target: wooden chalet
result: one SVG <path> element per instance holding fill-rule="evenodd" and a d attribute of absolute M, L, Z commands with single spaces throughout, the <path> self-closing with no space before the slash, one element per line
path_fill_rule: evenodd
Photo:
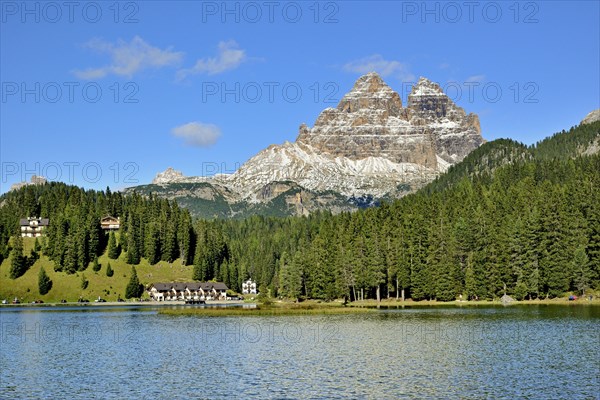
<path fill-rule="evenodd" d="M 101 217 L 100 225 L 101 223 L 101 228 L 105 230 L 116 230 L 120 229 L 120 219 L 112 216 L 106 216 L 102 218 Z"/>
<path fill-rule="evenodd" d="M 27 217 L 29 218 L 20 218 L 20 231 L 22 237 L 39 237 L 44 235 L 44 230 L 48 228 L 49 223 L 49 219 L 47 218 Z"/>

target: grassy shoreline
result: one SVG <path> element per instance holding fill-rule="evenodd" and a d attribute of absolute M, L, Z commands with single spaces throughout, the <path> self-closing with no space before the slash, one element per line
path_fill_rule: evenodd
<path fill-rule="evenodd" d="M 282 316 L 305 315 L 334 315 L 371 313 L 386 309 L 445 307 L 491 307 L 508 306 L 499 300 L 491 301 L 453 301 L 449 302 L 429 301 L 413 301 L 409 299 L 403 302 L 399 300 L 391 299 L 378 302 L 374 300 L 367 300 L 348 303 L 345 307 L 341 301 L 327 302 L 314 301 L 310 300 L 300 303 L 288 301 L 278 301 L 268 305 L 252 303 L 228 302 L 211 303 L 204 306 L 189 306 L 181 302 L 134 302 L 78 303 L 74 302 L 66 303 L 53 303 L 33 304 L 29 303 L 0 305 L 0 310 L 10 308 L 14 309 L 35 307 L 41 310 L 59 307 L 86 307 L 100 310 L 107 307 L 121 307 L 160 308 L 157 313 L 167 315 L 225 317 L 230 316 Z M 591 301 L 584 299 L 570 301 L 566 298 L 515 301 L 507 305 L 538 305 L 577 306 L 600 306 L 600 299 L 595 298 Z"/>
<path fill-rule="evenodd" d="M 375 299 L 350 303 L 345 306 L 339 301 L 325 303 L 312 301 L 296 303 L 282 301 L 267 305 L 259 305 L 255 308 L 191 308 L 169 309 L 160 310 L 159 314 L 174 315 L 223 316 L 273 316 L 296 315 L 328 315 L 369 313 L 376 312 L 382 308 L 409 308 L 450 306 L 454 307 L 471 306 L 507 306 L 500 301 L 457 301 L 449 302 L 427 301 L 383 301 L 378 303 Z M 514 301 L 509 305 L 550 305 L 573 306 L 600 306 L 600 299 L 570 301 L 566 298 L 556 299 Z"/>

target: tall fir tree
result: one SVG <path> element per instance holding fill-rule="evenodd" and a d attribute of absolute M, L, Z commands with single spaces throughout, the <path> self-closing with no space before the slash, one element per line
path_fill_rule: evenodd
<path fill-rule="evenodd" d="M 125 294 L 125 298 L 129 299 L 132 298 L 140 298 L 143 293 L 143 286 L 140 284 L 135 267 L 132 266 L 131 276 L 126 288 Z"/>
<path fill-rule="evenodd" d="M 108 257 L 113 260 L 118 258 L 120 254 L 120 248 L 117 242 L 115 233 L 111 230 L 109 234 L 108 249 Z"/>
<path fill-rule="evenodd" d="M 27 268 L 27 260 L 23 253 L 23 240 L 20 234 L 18 234 L 13 241 L 13 248 L 11 252 L 11 258 L 12 256 L 11 264 L 9 272 L 9 276 L 11 279 L 15 279 L 21 276 L 26 272 Z"/>
<path fill-rule="evenodd" d="M 112 277 L 114 275 L 114 271 L 111 266 L 110 261 L 107 265 L 106 274 L 107 277 Z"/>
<path fill-rule="evenodd" d="M 589 259 L 586 253 L 584 245 L 576 249 L 573 258 L 573 268 L 572 266 L 573 274 L 573 280 L 578 291 L 583 295 L 585 295 L 587 289 L 589 289 L 592 278 L 592 271 L 590 267 Z"/>
<path fill-rule="evenodd" d="M 93 265 L 92 269 L 95 273 L 96 272 L 100 271 L 101 267 L 100 263 L 99 265 L 98 257 L 96 256 L 93 261 Z"/>
<path fill-rule="evenodd" d="M 41 266 L 38 276 L 38 288 L 40 295 L 44 295 L 48 293 L 51 289 L 53 284 L 51 279 L 48 276 L 44 268 L 42 267 Z"/>

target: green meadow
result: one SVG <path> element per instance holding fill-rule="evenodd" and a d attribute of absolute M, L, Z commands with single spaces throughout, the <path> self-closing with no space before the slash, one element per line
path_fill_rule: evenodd
<path fill-rule="evenodd" d="M 54 263 L 42 254 L 38 260 L 29 268 L 25 274 L 16 279 L 9 279 L 9 271 L 11 263 L 11 257 L 4 260 L 0 266 L 0 300 L 7 299 L 10 303 L 16 296 L 22 302 L 31 302 L 39 299 L 46 303 L 59 302 L 63 299 L 72 302 L 82 298 L 92 301 L 100 297 L 108 301 L 116 301 L 119 297 L 124 298 L 126 286 L 131 275 L 132 267 L 126 263 L 124 253 L 116 260 L 109 259 L 106 252 L 98 258 L 101 269 L 94 273 L 91 262 L 85 270 L 71 274 L 54 271 Z M 146 285 L 154 282 L 191 281 L 193 265 L 182 266 L 179 260 L 169 263 L 162 261 L 154 265 L 149 265 L 146 260 L 142 259 L 141 263 L 135 266 L 140 283 Z M 40 295 L 38 289 L 38 275 L 42 266 L 52 281 L 52 289 L 45 295 Z M 24 254 L 29 255 L 36 239 L 30 238 L 24 238 Z M 106 273 L 109 261 L 114 273 L 112 277 L 108 277 Z M 87 288 L 82 289 L 82 279 L 88 280 Z"/>

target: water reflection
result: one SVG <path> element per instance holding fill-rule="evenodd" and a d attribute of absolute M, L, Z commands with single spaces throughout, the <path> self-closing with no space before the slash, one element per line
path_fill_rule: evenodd
<path fill-rule="evenodd" d="M 217 318 L 165 316 L 150 309 L 32 311 L 0 312 L 2 335 L 0 398 L 146 398 L 150 397 L 263 398 L 390 398 L 409 397 L 432 398 L 596 398 L 599 388 L 597 362 L 600 357 L 600 307 L 575 307 L 519 306 L 507 307 L 388 309 L 365 315 L 230 317 Z"/>

